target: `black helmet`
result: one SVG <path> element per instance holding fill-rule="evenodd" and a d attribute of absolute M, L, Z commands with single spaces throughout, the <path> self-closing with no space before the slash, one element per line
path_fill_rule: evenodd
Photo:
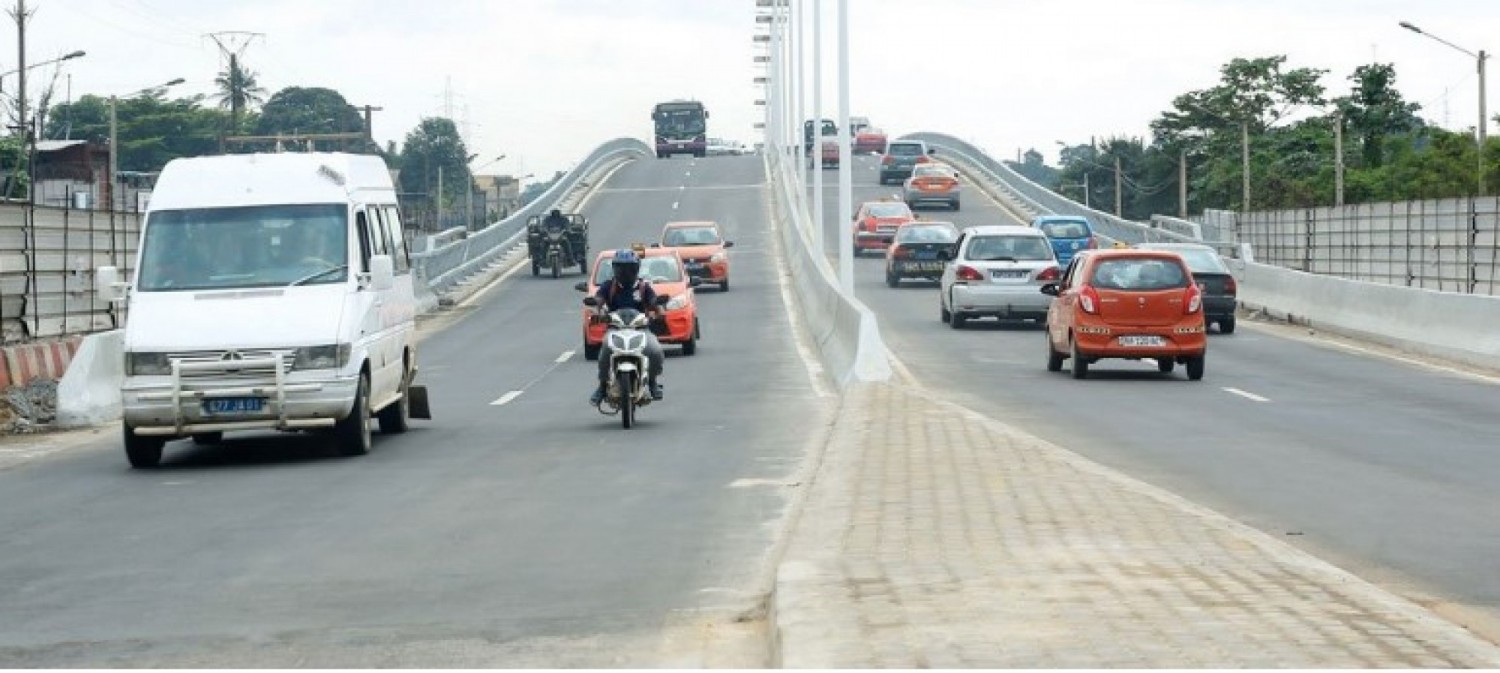
<path fill-rule="evenodd" d="M 640 258 L 633 250 L 623 249 L 616 252 L 611 261 L 612 270 L 615 281 L 623 286 L 633 286 L 638 278 L 641 264 Z"/>
<path fill-rule="evenodd" d="M 560 209 L 555 208 L 550 211 L 549 216 L 555 218 L 561 217 L 562 215 Z"/>

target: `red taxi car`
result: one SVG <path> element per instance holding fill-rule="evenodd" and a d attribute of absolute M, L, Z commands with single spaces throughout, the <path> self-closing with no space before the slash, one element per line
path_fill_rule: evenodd
<path fill-rule="evenodd" d="M 701 333 L 693 288 L 702 281 L 688 275 L 677 252 L 671 249 L 642 247 L 637 249 L 642 258 L 640 278 L 650 282 L 657 294 L 668 296 L 670 300 L 665 307 L 666 333 L 655 332 L 662 346 L 680 345 L 682 355 L 693 355 Z M 606 325 L 592 321 L 595 312 L 594 308 L 585 308 L 582 313 L 584 355 L 587 360 L 598 360 L 603 342 Z M 599 286 L 612 278 L 613 270 L 610 262 L 616 251 L 608 250 L 598 253 L 588 281 L 576 284 L 574 288 L 592 297 Z"/>
<path fill-rule="evenodd" d="M 1159 372 L 1171 373 L 1177 363 L 1185 364 L 1189 380 L 1200 380 L 1204 374 L 1207 342 L 1202 292 L 1182 258 L 1174 252 L 1125 249 L 1080 251 L 1059 283 L 1043 285 L 1040 292 L 1055 296 L 1047 315 L 1048 371 L 1060 371 L 1065 360 L 1072 359 L 1072 378 L 1086 379 L 1091 364 L 1107 358 L 1157 361 Z"/>
<path fill-rule="evenodd" d="M 866 251 L 884 251 L 890 244 L 900 226 L 917 220 L 911 210 L 904 202 L 897 200 L 863 202 L 855 216 L 853 254 L 857 257 Z"/>
<path fill-rule="evenodd" d="M 668 222 L 663 229 L 660 241 L 652 246 L 668 249 L 675 249 L 683 260 L 686 271 L 690 276 L 718 286 L 721 291 L 729 291 L 730 260 L 727 248 L 733 247 L 734 242 L 725 240 L 717 223 L 710 221 Z"/>

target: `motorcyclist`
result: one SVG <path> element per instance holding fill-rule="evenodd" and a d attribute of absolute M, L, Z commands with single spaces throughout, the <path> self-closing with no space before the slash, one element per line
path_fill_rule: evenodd
<path fill-rule="evenodd" d="M 659 310 L 656 301 L 657 294 L 650 283 L 639 279 L 641 264 L 640 256 L 633 250 L 626 249 L 616 252 L 611 261 L 612 277 L 609 281 L 599 286 L 595 294 L 601 314 L 624 309 L 634 309 L 654 318 Z M 654 334 L 646 330 L 647 345 L 644 351 L 649 361 L 648 388 L 653 400 L 662 400 L 662 395 L 659 380 L 664 364 L 664 352 Z M 610 374 L 609 365 L 611 348 L 607 336 L 601 347 L 598 369 L 598 386 L 591 398 L 591 404 L 597 405 L 604 399 Z"/>
<path fill-rule="evenodd" d="M 563 230 L 568 229 L 571 223 L 569 219 L 561 213 L 559 209 L 553 208 L 548 214 L 543 223 L 544 228 L 548 230 L 558 229 Z"/>

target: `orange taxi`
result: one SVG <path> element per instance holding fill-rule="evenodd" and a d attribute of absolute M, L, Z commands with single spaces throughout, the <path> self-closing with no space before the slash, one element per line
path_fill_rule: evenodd
<path fill-rule="evenodd" d="M 676 250 L 683 261 L 687 274 L 704 282 L 717 285 L 721 291 L 729 291 L 729 281 L 730 263 L 727 249 L 733 247 L 734 242 L 724 240 L 721 230 L 714 221 L 684 221 L 667 223 L 662 231 L 661 240 L 652 247 Z"/>
<path fill-rule="evenodd" d="M 1080 250 L 1060 282 L 1041 286 L 1042 293 L 1055 296 L 1047 314 L 1048 371 L 1060 371 L 1065 360 L 1072 359 L 1072 378 L 1086 379 L 1090 365 L 1103 359 L 1155 360 L 1161 373 L 1171 373 L 1177 363 L 1185 365 L 1189 380 L 1200 380 L 1204 374 L 1207 342 L 1202 292 L 1182 258 L 1175 252 L 1132 249 Z"/>
<path fill-rule="evenodd" d="M 647 248 L 637 247 L 641 260 L 640 279 L 649 281 L 657 294 L 670 297 L 665 309 L 665 332 L 653 330 L 662 346 L 679 345 L 683 355 L 693 355 L 701 333 L 693 288 L 700 284 L 700 279 L 689 277 L 676 250 L 661 248 Z M 595 308 L 584 308 L 582 314 L 584 353 L 586 360 L 598 360 L 606 329 L 605 324 L 594 322 Z M 616 250 L 605 250 L 596 255 L 592 271 L 587 281 L 577 283 L 574 288 L 592 297 L 600 285 L 611 280 L 613 273 L 611 262 Z"/>
<path fill-rule="evenodd" d="M 862 203 L 855 215 L 853 253 L 857 257 L 867 251 L 884 251 L 891 243 L 901 225 L 916 221 L 913 211 L 904 202 L 897 200 L 883 200 Z"/>

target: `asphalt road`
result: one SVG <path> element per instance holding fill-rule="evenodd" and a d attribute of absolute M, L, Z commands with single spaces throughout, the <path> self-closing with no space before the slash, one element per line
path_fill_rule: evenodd
<path fill-rule="evenodd" d="M 129 471 L 112 433 L 85 449 L 0 472 L 0 667 L 105 666 L 652 666 L 674 661 L 695 665 L 706 622 L 723 623 L 752 606 L 787 500 L 782 483 L 792 476 L 827 410 L 794 346 L 778 285 L 758 157 L 634 162 L 617 173 L 587 206 L 594 250 L 652 239 L 669 219 L 717 219 L 735 241 L 732 292 L 700 292 L 703 338 L 696 356 L 668 358 L 665 401 L 642 410 L 637 428 L 627 431 L 586 404 L 596 366 L 582 359 L 577 272 L 558 280 L 521 273 L 491 290 L 454 324 L 424 341 L 419 358 L 436 417 L 403 436 L 379 436 L 369 456 L 341 460 L 307 436 L 251 436 L 206 449 L 173 442 L 160 471 Z"/>
<path fill-rule="evenodd" d="M 1500 632 L 1500 449 L 1500 381 L 1482 381 L 1373 357 L 1251 326 L 1232 335 L 1211 334 L 1206 378 L 1188 383 L 1180 367 L 1173 375 L 1157 374 L 1154 363 L 1106 361 L 1093 366 L 1085 382 L 1045 371 L 1044 336 L 1040 326 L 984 320 L 957 332 L 940 322 L 937 283 L 907 281 L 897 290 L 883 285 L 883 257 L 856 258 L 856 295 L 878 313 L 883 339 L 920 382 L 974 408 L 1086 456 L 1228 514 L 1415 598 L 1475 610 L 1494 638 Z M 1016 223 L 1012 216 L 970 186 L 960 212 L 922 211 L 928 218 L 968 225 Z M 858 156 L 855 163 L 855 204 L 899 192 L 899 186 L 878 186 L 875 158 Z M 825 172 L 825 243 L 836 267 L 838 231 L 836 172 Z"/>

